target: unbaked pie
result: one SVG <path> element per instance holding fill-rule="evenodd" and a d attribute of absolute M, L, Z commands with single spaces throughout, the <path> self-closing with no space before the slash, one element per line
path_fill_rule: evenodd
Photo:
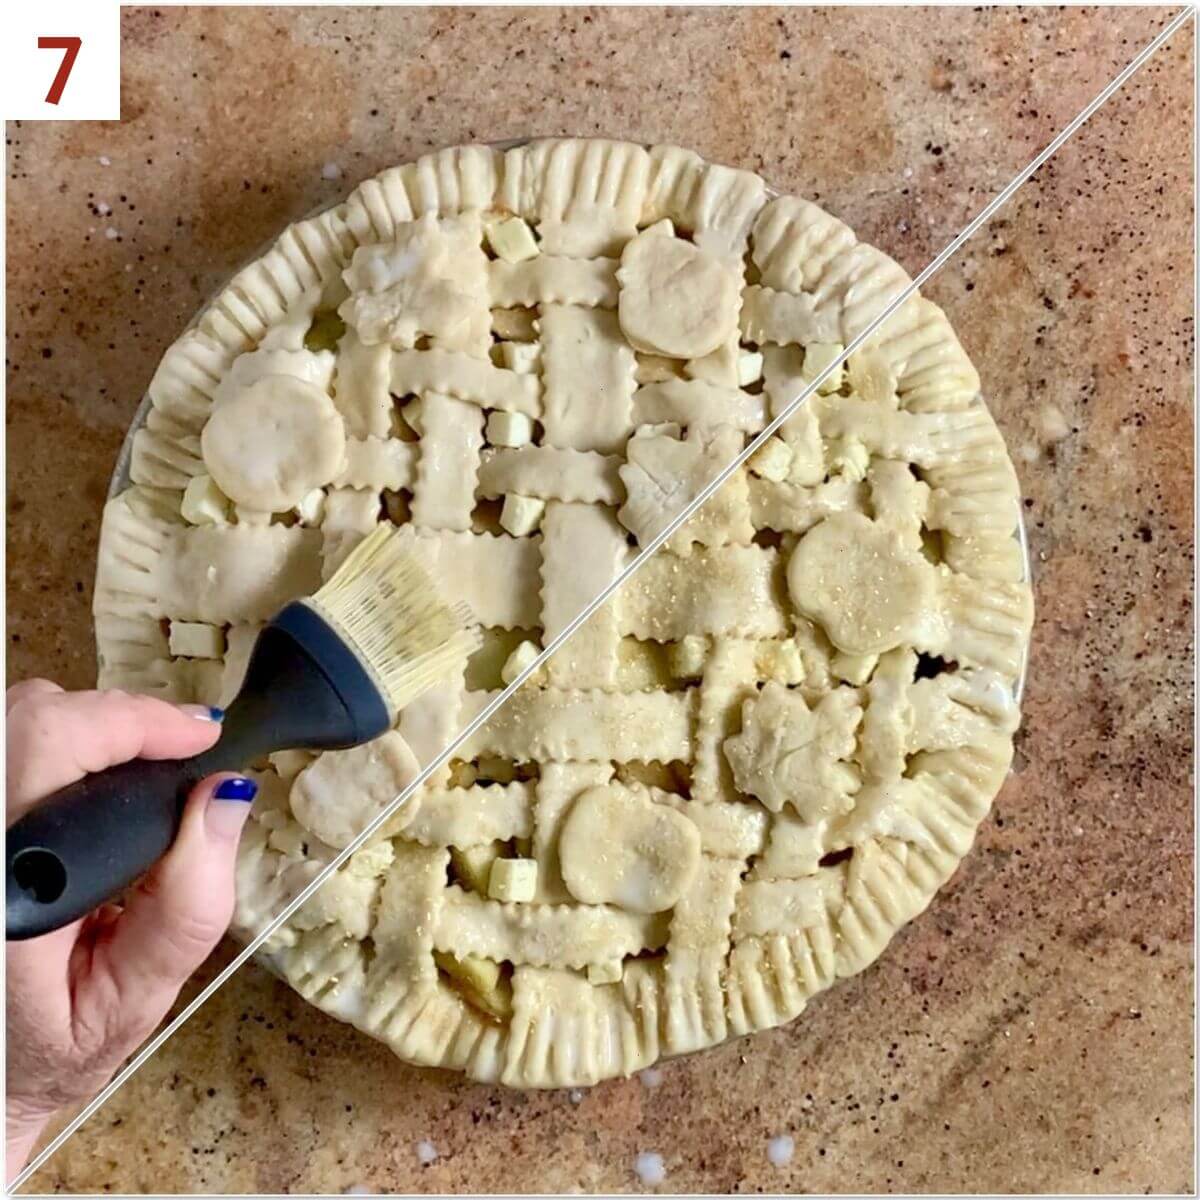
<path fill-rule="evenodd" d="M 816 992 L 871 963 L 897 928 L 922 910 L 965 853 L 1008 769 L 1032 608 L 1019 543 L 1017 481 L 974 371 L 939 308 L 914 296 L 580 630 L 271 941 L 271 962 L 308 1001 L 384 1041 L 403 1058 L 517 1086 L 582 1085 L 792 1019 Z M 105 509 L 95 601 L 102 684 L 216 703 L 234 694 L 259 625 L 288 599 L 314 591 L 377 521 L 398 522 L 449 598 L 467 602 L 483 629 L 483 646 L 373 744 L 341 753 L 278 753 L 256 770 L 262 790 L 241 849 L 237 927 L 261 929 L 611 578 L 909 283 L 900 267 L 808 201 L 770 195 L 757 175 L 708 163 L 681 148 L 555 139 L 502 151 L 473 145 L 432 154 L 363 183 L 344 204 L 287 229 L 272 249 L 238 275 L 166 354 L 150 387 L 152 406 L 132 445 L 132 484 Z"/>

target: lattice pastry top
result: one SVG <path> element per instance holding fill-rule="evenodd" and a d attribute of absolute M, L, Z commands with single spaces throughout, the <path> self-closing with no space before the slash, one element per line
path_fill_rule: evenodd
<path fill-rule="evenodd" d="M 287 927 L 272 949 L 276 965 L 309 1001 L 384 1040 L 402 1057 L 524 1087 L 584 1084 L 794 1018 L 812 994 L 873 961 L 896 928 L 921 910 L 964 854 L 1008 768 L 1032 607 L 1019 553 L 1017 481 L 970 364 L 939 309 L 913 297 L 463 750 Z M 903 270 L 816 206 L 794 197 L 769 198 L 761 179 L 673 147 L 567 140 L 442 151 L 364 182 L 344 204 L 287 229 L 269 253 L 241 272 L 165 355 L 150 388 L 154 407 L 134 443 L 131 487 L 106 508 L 95 601 L 102 684 L 215 702 L 234 694 L 258 625 L 288 598 L 313 591 L 376 521 L 400 522 L 449 597 L 468 602 L 486 632 L 482 648 L 374 744 L 344 753 L 276 755 L 258 771 L 263 789 L 241 851 L 238 924 L 249 931 L 281 908 L 613 575 L 908 283 Z"/>

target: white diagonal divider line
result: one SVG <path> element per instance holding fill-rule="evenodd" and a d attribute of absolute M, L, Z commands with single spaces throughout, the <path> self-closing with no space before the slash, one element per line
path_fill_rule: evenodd
<path fill-rule="evenodd" d="M 960 247 L 1098 110 L 1193 13 L 1192 7 L 1182 9 L 1134 59 L 1022 170 L 1009 182 L 874 320 L 771 421 L 729 465 L 708 484 L 539 654 L 534 660 L 476 716 L 444 750 L 423 768 L 417 777 L 276 916 L 239 953 L 159 1034 L 155 1036 L 71 1122 L 39 1154 L 11 1184 L 13 1191 L 43 1163 L 180 1028 L 332 875 L 385 824 L 401 805 L 510 699 L 516 690 L 560 648 L 699 508 L 709 499 L 844 361 L 957 252 Z"/>

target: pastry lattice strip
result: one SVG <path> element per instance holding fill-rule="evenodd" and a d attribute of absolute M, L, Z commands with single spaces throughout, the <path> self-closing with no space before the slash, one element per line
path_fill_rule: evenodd
<path fill-rule="evenodd" d="M 916 913 L 964 852 L 1006 765 L 1013 713 L 996 699 L 1017 670 L 1029 619 L 1016 542 L 1016 482 L 997 432 L 977 399 L 979 381 L 938 308 L 914 297 L 851 359 L 842 392 L 815 398 L 781 430 L 786 470 L 742 473 L 717 528 L 711 513 L 647 564 L 562 652 L 537 687 L 526 687 L 464 753 L 542 767 L 537 781 L 424 791 L 389 841 L 398 857 L 384 878 L 347 883 L 338 894 L 379 896 L 353 914 L 310 904 L 280 949 L 289 976 L 312 1001 L 384 1038 L 411 1060 L 460 1067 L 485 1080 L 586 1082 L 795 1015 L 810 995 L 874 957 L 897 924 Z M 680 148 L 559 140 L 501 152 L 474 146 L 436 153 L 363 183 L 344 206 L 288 231 L 266 258 L 240 274 L 165 360 L 150 389 L 156 410 L 134 453 L 138 494 L 112 518 L 113 552 L 96 592 L 107 677 L 171 695 L 234 680 L 252 632 L 285 591 L 309 592 L 379 515 L 381 492 L 411 494 L 412 544 L 447 593 L 467 600 L 488 629 L 547 641 L 619 571 L 625 547 L 611 511 L 630 503 L 620 451 L 639 426 L 676 424 L 675 443 L 727 426 L 745 441 L 802 386 L 811 344 L 844 345 L 908 282 L 903 271 L 816 207 L 787 197 L 769 201 L 756 175 L 710 165 Z M 270 514 L 236 512 L 237 525 L 197 530 L 180 525 L 178 495 L 203 467 L 197 439 L 234 359 L 269 337 L 295 346 L 318 305 L 331 306 L 356 245 L 393 242 L 415 218 L 487 213 L 499 207 L 534 224 L 541 252 L 524 262 L 489 261 L 471 285 L 472 336 L 436 332 L 410 348 L 363 344 L 352 325 L 339 339 L 331 391 L 349 438 L 320 530 L 270 523 Z M 588 966 L 628 953 L 620 983 L 596 983 L 547 955 L 580 933 L 556 911 L 574 903 L 556 863 L 558 828 L 580 793 L 598 785 L 686 813 L 700 833 L 701 876 L 670 914 L 618 913 L 626 933 L 597 935 Z M 942 630 L 915 635 L 913 645 L 957 661 L 957 673 L 915 682 L 907 657 L 841 651 L 789 603 L 783 566 L 813 528 L 845 514 L 889 530 L 909 552 L 936 554 Z M 854 757 L 865 778 L 848 818 L 808 824 L 737 791 L 721 750 L 744 700 L 767 678 L 794 688 L 813 704 L 833 688 L 864 688 L 863 729 L 895 719 L 908 732 Z M 685 361 L 633 353 L 620 336 L 618 257 L 638 228 L 671 219 L 706 253 L 754 262 L 737 329 L 713 353 Z M 538 893 L 531 905 L 505 905 L 446 886 L 446 849 L 518 840 L 539 863 Z M 515 963 L 509 1026 L 482 1017 L 438 976 L 436 948 L 469 955 L 484 950 Z M 495 693 L 469 691 L 463 671 L 405 712 L 400 731 L 426 761 Z M 225 664 L 169 658 L 160 618 L 230 624 Z M 251 835 L 246 842 L 275 875 L 246 883 L 249 908 L 279 905 L 316 862 L 286 858 Z M 489 500 L 512 495 L 547 502 L 540 533 L 518 537 L 485 532 Z M 664 665 L 672 646 L 701 636 L 710 659 L 699 686 Z M 393 397 L 417 396 L 428 419 L 420 442 L 401 441 Z M 484 410 L 532 419 L 506 445 L 483 446 Z M 763 351 L 763 385 L 737 386 L 740 334 Z M 484 325 L 537 350 L 484 358 Z M 202 559 L 217 575 L 184 595 L 167 579 Z M 667 762 L 690 773 L 690 797 L 643 785 L 673 786 Z M 587 932 L 618 910 L 576 905 Z M 820 866 L 827 852 L 853 847 L 849 865 Z M 370 963 L 357 941 L 368 927 L 377 952 Z M 240 585 L 224 577 L 250 559 Z M 417 914 L 420 936 L 399 925 Z"/>

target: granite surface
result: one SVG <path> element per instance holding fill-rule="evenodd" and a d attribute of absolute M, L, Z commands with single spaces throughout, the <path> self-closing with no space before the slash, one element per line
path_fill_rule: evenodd
<path fill-rule="evenodd" d="M 633 1166 L 640 1151 L 662 1154 L 666 1191 L 1190 1191 L 1192 1187 L 1192 561 L 1191 228 L 1193 41 L 1186 28 L 1089 122 L 925 290 L 946 309 L 976 363 L 1023 480 L 1039 606 L 1017 766 L 973 852 L 928 912 L 899 935 L 877 966 L 817 999 L 793 1025 L 585 1092 L 519 1094 L 404 1065 L 363 1035 L 320 1014 L 255 965 L 237 977 L 35 1177 L 42 1191 L 622 1191 L 642 1188 Z M 125 9 L 122 122 L 8 126 L 8 679 L 39 673 L 80 688 L 94 678 L 89 596 L 101 502 L 118 445 L 159 356 L 209 290 L 286 221 L 338 198 L 362 177 L 439 145 L 528 134 L 599 133 L 687 145 L 817 200 L 915 272 L 1168 20 L 1172 10 L 569 9 Z M 779 1134 L 795 1139 L 791 1161 L 772 1164 L 767 1142 Z"/>

